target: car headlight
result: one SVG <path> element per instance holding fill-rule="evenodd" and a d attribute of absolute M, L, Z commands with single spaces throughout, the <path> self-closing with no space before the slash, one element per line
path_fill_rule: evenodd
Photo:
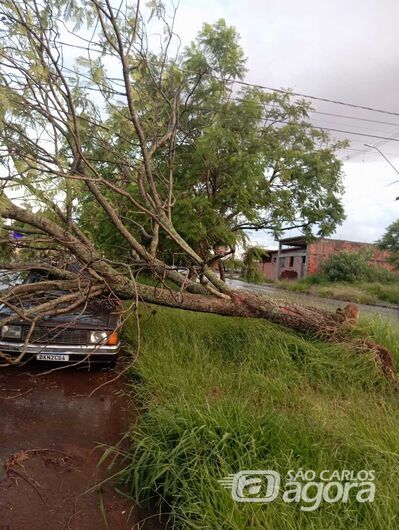
<path fill-rule="evenodd" d="M 1 334 L 2 338 L 8 338 L 17 339 L 21 338 L 22 332 L 22 330 L 21 326 L 13 325 L 4 325 L 1 329 Z"/>
<path fill-rule="evenodd" d="M 98 343 L 105 343 L 108 335 L 107 332 L 103 331 L 92 331 L 90 335 L 90 342 L 93 343 L 97 344 Z"/>

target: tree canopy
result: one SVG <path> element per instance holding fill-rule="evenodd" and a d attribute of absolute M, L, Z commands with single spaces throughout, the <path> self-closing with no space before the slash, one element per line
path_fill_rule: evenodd
<path fill-rule="evenodd" d="M 330 234 L 344 216 L 341 200 L 341 165 L 334 153 L 341 145 L 309 123 L 309 104 L 284 92 L 274 93 L 244 84 L 246 60 L 236 31 L 222 20 L 206 25 L 190 45 L 182 49 L 172 27 L 176 13 L 157 1 L 115 4 L 110 0 L 25 0 L 4 0 L 0 6 L 0 154 L 2 188 L 0 210 L 5 229 L 16 226 L 22 235 L 15 263 L 4 262 L 1 267 L 18 268 L 25 249 L 40 250 L 34 267 L 50 268 L 41 259 L 45 244 L 48 258 L 70 256 L 82 264 L 85 274 L 67 272 L 59 263 L 51 264 L 52 275 L 59 279 L 45 282 L 34 289 L 61 288 L 71 294 L 28 311 L 24 317 L 56 311 L 63 303 L 79 304 L 101 292 L 113 292 L 116 296 L 188 309 L 235 315 L 260 316 L 300 329 L 317 329 L 321 320 L 337 324 L 337 316 L 308 309 L 294 312 L 260 296 L 235 292 L 213 269 L 223 247 L 227 255 L 245 236 L 247 230 L 267 228 L 277 235 L 285 229 L 296 225 L 306 233 Z M 142 270 L 154 277 L 161 288 L 155 290 L 139 281 Z M 17 287 L 2 299 L 7 304 L 16 294 L 29 296 L 30 285 Z M 183 256 L 188 273 L 175 266 L 173 255 Z M 178 292 L 169 289 L 165 281 L 172 282 Z"/>
<path fill-rule="evenodd" d="M 388 226 L 385 232 L 378 242 L 378 246 L 383 250 L 387 250 L 391 252 L 391 259 L 398 269 L 399 253 L 399 220 L 396 220 Z"/>
<path fill-rule="evenodd" d="M 227 26 L 223 19 L 213 24 L 206 24 L 193 42 L 173 60 L 164 57 L 160 68 L 160 56 L 149 51 L 130 71 L 129 78 L 138 97 L 136 102 L 142 128 L 153 139 L 169 128 L 170 116 L 165 110 L 165 104 L 177 108 L 173 143 L 168 142 L 153 156 L 158 172 L 164 177 L 172 169 L 174 202 L 170 214 L 176 229 L 204 260 L 220 245 L 234 248 L 245 241 L 249 230 L 268 229 L 277 237 L 284 230 L 294 227 L 302 229 L 306 234 L 329 235 L 344 218 L 341 200 L 342 184 L 341 164 L 334 151 L 344 144 L 331 141 L 326 133 L 313 127 L 308 120 L 309 104 L 303 100 L 293 99 L 289 94 L 272 92 L 234 84 L 244 77 L 246 60 L 235 29 Z M 140 201 L 140 192 L 130 176 L 127 183 L 120 174 L 122 161 L 131 168 L 141 158 L 140 152 L 125 138 L 127 106 L 108 107 L 103 119 L 110 133 L 104 146 L 104 129 L 101 143 L 97 146 L 93 141 L 98 133 L 96 122 L 85 124 L 86 149 L 98 160 L 102 161 L 101 174 L 108 180 L 112 174 Z M 107 253 L 129 251 L 128 245 L 107 220 L 108 216 L 97 208 L 97 202 L 91 193 L 83 192 L 77 208 L 79 223 Z M 151 246 L 153 228 L 148 219 L 131 211 L 129 202 L 117 197 L 118 205 L 128 227 L 144 245 Z M 163 231 L 157 234 L 159 251 L 168 258 L 178 250 Z M 90 74 L 91 82 L 112 85 L 104 73 L 104 65 L 97 63 L 94 74 Z M 154 90 L 154 81 L 161 78 L 162 94 Z M 80 58 L 79 65 L 94 69 L 89 60 Z M 116 152 L 123 159 L 117 167 L 115 160 Z M 109 161 L 109 151 L 112 147 L 114 156 Z"/>

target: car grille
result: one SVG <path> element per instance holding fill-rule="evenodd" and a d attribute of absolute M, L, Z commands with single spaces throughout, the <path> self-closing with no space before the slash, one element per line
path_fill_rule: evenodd
<path fill-rule="evenodd" d="M 82 329 L 67 329 L 55 328 L 35 327 L 29 341 L 30 343 L 34 343 L 71 344 L 69 345 L 78 344 L 87 344 L 89 340 L 89 331 Z M 29 327 L 22 327 L 22 339 L 25 340 L 29 332 Z"/>

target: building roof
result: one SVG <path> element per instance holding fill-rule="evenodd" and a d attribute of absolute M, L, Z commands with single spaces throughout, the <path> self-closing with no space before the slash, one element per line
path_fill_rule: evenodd
<path fill-rule="evenodd" d="M 305 246 L 309 243 L 308 242 L 305 236 L 298 236 L 294 237 L 291 237 L 278 240 L 281 244 L 289 246 Z"/>
<path fill-rule="evenodd" d="M 302 235 L 300 236 L 291 237 L 287 238 L 279 239 L 279 243 L 289 246 L 305 246 L 312 241 L 321 240 L 340 242 L 344 242 L 356 244 L 361 245 L 366 245 L 375 246 L 375 243 L 354 241 L 343 239 L 330 238 L 322 237 L 315 237 L 309 242 L 305 236 Z"/>

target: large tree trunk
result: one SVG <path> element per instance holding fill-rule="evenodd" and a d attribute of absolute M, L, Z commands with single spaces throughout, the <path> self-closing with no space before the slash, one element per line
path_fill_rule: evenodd
<path fill-rule="evenodd" d="M 163 289 L 159 290 L 143 285 L 135 285 L 136 292 L 144 301 L 159 305 L 193 311 L 210 313 L 227 316 L 261 318 L 299 332 L 310 333 L 322 340 L 329 341 L 337 341 L 355 354 L 364 354 L 371 355 L 377 367 L 393 384 L 395 389 L 399 390 L 399 383 L 395 369 L 392 353 L 386 348 L 370 339 L 357 339 L 352 336 L 351 331 L 353 324 L 357 321 L 359 314 L 358 306 L 354 304 L 348 304 L 342 309 L 332 312 L 290 302 L 247 291 L 232 291 L 228 297 L 218 298 L 208 296 L 185 293 L 181 294 Z"/>
<path fill-rule="evenodd" d="M 232 290 L 226 285 L 229 294 L 217 292 L 213 289 L 206 294 L 195 294 L 182 290 L 178 291 L 139 284 L 133 277 L 129 278 L 114 270 L 111 276 L 109 266 L 100 259 L 96 263 L 96 281 L 87 277 L 76 279 L 73 274 L 53 266 L 44 264 L 27 264 L 31 267 L 49 271 L 62 279 L 17 286 L 3 296 L 3 301 L 13 307 L 13 297 L 26 295 L 31 296 L 38 292 L 54 289 L 62 289 L 70 292 L 60 298 L 25 310 L 21 317 L 30 320 L 33 327 L 37 320 L 45 316 L 67 311 L 82 305 L 89 299 L 111 290 L 122 298 L 185 310 L 237 317 L 261 318 L 299 332 L 311 334 L 327 341 L 340 341 L 353 353 L 366 353 L 372 355 L 378 368 L 399 388 L 391 352 L 384 347 L 369 339 L 354 339 L 350 332 L 351 326 L 358 318 L 359 310 L 355 304 L 349 304 L 335 313 L 274 298 L 253 292 Z M 13 317 L 9 316 L 0 320 L 0 326 L 9 323 Z M 13 264 L 2 264 L 4 268 L 16 269 Z M 59 306 L 61 302 L 69 304 L 66 308 Z M 106 282 L 100 279 L 107 278 Z"/>
<path fill-rule="evenodd" d="M 217 314 L 227 316 L 262 318 L 301 332 L 310 332 L 325 336 L 335 336 L 342 327 L 345 319 L 339 314 L 274 298 L 268 296 L 247 291 L 234 290 L 221 298 L 208 295 L 193 294 L 185 292 L 181 293 L 165 289 L 158 289 L 140 284 L 128 284 L 124 282 L 113 285 L 115 289 L 123 297 L 131 297 L 136 292 L 143 301 L 159 305 L 187 310 Z"/>

